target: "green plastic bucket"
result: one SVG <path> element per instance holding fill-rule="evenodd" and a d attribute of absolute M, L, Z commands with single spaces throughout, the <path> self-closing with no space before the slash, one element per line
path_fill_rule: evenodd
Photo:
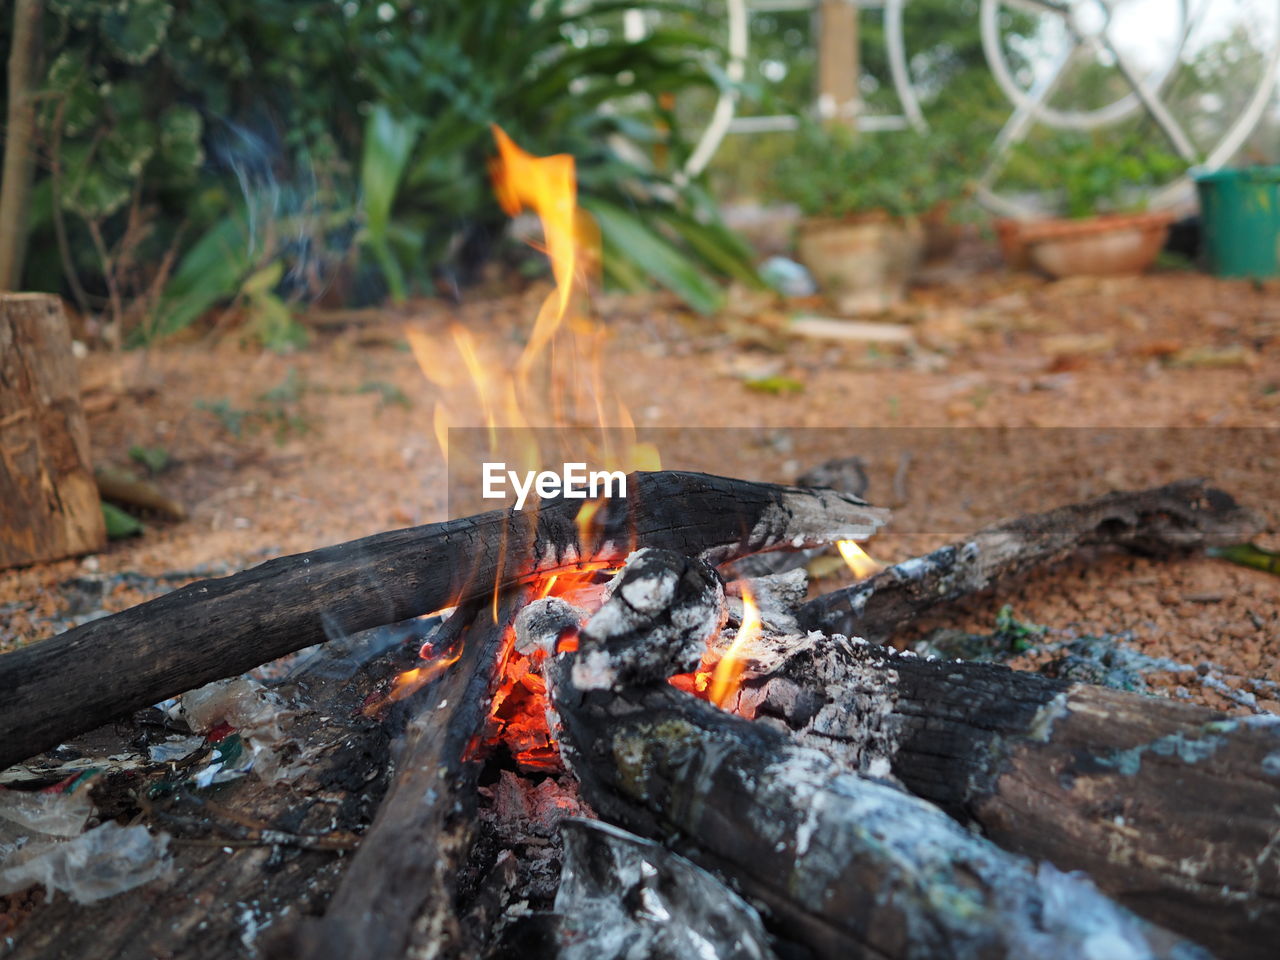
<path fill-rule="evenodd" d="M 1225 169 L 1197 175 L 1196 180 L 1201 209 L 1202 245 L 1206 268 L 1217 276 L 1270 277 L 1280 275 L 1280 166 Z"/>

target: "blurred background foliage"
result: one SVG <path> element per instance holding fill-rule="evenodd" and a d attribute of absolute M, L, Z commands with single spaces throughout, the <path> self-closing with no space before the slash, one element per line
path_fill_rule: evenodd
<path fill-rule="evenodd" d="M 305 299 L 355 304 L 458 289 L 489 256 L 520 256 L 501 242 L 507 223 L 488 182 L 495 123 L 532 153 L 570 152 L 578 159 L 581 196 L 602 224 L 605 272 L 614 283 L 633 289 L 657 280 L 699 311 L 716 308 L 726 276 L 758 284 L 748 252 L 717 220 L 714 206 L 696 184 L 675 184 L 690 141 L 670 105 L 682 91 L 725 84 L 716 40 L 701 28 L 700 5 L 663 0 L 661 24 L 640 41 L 624 40 L 619 25 L 626 3 L 510 0 L 381 0 L 46 0 L 44 60 L 30 248 L 60 255 L 30 257 L 24 287 L 66 292 L 87 311 L 109 311 L 134 341 L 172 332 L 229 298 L 251 314 L 251 328 L 267 341 L 293 341 L 288 304 Z M 7 23 L 0 27 L 0 49 L 7 48 Z"/>
<path fill-rule="evenodd" d="M 804 120 L 796 132 L 728 136 L 706 174 L 688 183 L 679 174 L 722 91 L 740 93 L 738 115 L 810 114 L 818 74 L 814 14 L 808 9 L 754 11 L 745 80 L 735 86 L 726 76 L 727 21 L 724 0 L 651 0 L 639 15 L 630 0 L 45 0 L 36 139 L 38 159 L 24 287 L 66 294 L 116 338 L 136 344 L 179 331 L 218 308 L 267 345 L 288 348 L 305 339 L 293 317 L 299 305 L 357 306 L 423 294 L 457 296 L 494 261 L 525 275 L 547 268 L 498 207 L 489 178 L 495 123 L 532 154 L 568 152 L 577 158 L 582 203 L 601 227 L 604 277 L 615 288 L 667 287 L 696 311 L 715 310 L 729 281 L 759 286 L 751 252 L 719 219 L 728 204 L 794 202 L 805 213 L 837 214 L 877 207 L 902 214 L 959 206 L 1011 109 L 986 63 L 979 30 L 979 0 L 912 0 L 903 11 L 909 70 L 930 130 L 852 135 Z M 1144 188 L 1168 177 L 1176 165 L 1146 115 L 1104 137 L 1037 128 L 1011 157 L 999 186 L 1053 199 L 1072 215 L 1141 206 Z M 1190 132 L 1211 144 L 1240 109 L 1266 57 L 1242 27 L 1180 63 L 1165 92 L 1172 106 L 1197 114 Z M 891 81 L 881 10 L 859 13 L 863 112 L 885 118 L 902 112 Z M 1028 53 L 1044 42 L 1042 19 L 1005 4 L 999 25 L 1010 70 L 1030 77 Z M 1077 106 L 1108 103 L 1121 92 L 1114 72 L 1093 65 L 1067 79 Z M 1276 113 L 1270 110 L 1250 144 L 1275 141 Z M 11 16 L 0 16 L 0 52 L 10 48 Z"/>

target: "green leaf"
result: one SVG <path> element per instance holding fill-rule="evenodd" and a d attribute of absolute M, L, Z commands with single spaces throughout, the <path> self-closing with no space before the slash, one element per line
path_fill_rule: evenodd
<path fill-rule="evenodd" d="M 97 159 L 105 168 L 122 181 L 129 182 L 136 180 L 155 152 L 156 135 L 154 125 L 141 116 L 120 121 L 111 128 L 101 142 Z"/>
<path fill-rule="evenodd" d="M 162 472 L 170 462 L 170 455 L 165 447 L 150 447 L 139 445 L 133 445 L 128 451 L 131 459 L 143 466 L 153 475 Z"/>
<path fill-rule="evenodd" d="M 97 162 L 95 154 L 89 144 L 74 143 L 64 145 L 61 159 L 66 173 L 61 200 L 62 207 L 87 219 L 94 220 L 108 216 L 120 209 L 129 201 L 130 184 L 113 174 L 102 164 Z"/>
<path fill-rule="evenodd" d="M 46 82 L 49 91 L 61 95 L 63 133 L 68 136 L 75 136 L 94 127 L 101 119 L 104 88 L 93 79 L 86 63 L 84 50 L 63 50 L 53 61 L 47 73 Z M 55 101 L 46 112 L 46 123 L 52 124 L 58 108 Z"/>
<path fill-rule="evenodd" d="M 655 232 L 639 218 L 606 201 L 595 198 L 583 198 L 582 206 L 595 216 L 601 230 L 606 264 L 611 257 L 626 259 L 678 296 L 689 306 L 698 312 L 711 313 L 723 304 L 723 293 L 714 282 L 690 262 L 688 257 Z"/>
<path fill-rule="evenodd" d="M 798 394 L 804 391 L 805 387 L 804 383 L 793 378 L 777 375 L 744 381 L 748 390 L 774 395 Z"/>
<path fill-rule="evenodd" d="M 241 293 L 251 298 L 270 294 L 279 283 L 283 275 L 283 263 L 279 260 L 275 260 L 265 267 L 256 271 L 244 280 L 240 287 Z"/>
<path fill-rule="evenodd" d="M 115 4 L 104 13 L 101 20 L 101 34 L 106 45 L 121 61 L 133 65 L 145 64 L 157 51 L 167 35 L 168 27 L 173 15 L 173 6 L 166 0 L 124 0 Z"/>
<path fill-rule="evenodd" d="M 49 9 L 69 22 L 78 29 L 83 29 L 87 27 L 102 14 L 108 5 L 107 0 L 48 0 Z"/>
<path fill-rule="evenodd" d="M 181 330 L 220 301 L 233 297 L 251 266 L 247 229 L 242 216 L 237 214 L 226 217 L 213 226 L 186 254 L 166 287 L 149 328 L 143 335 L 165 336 Z"/>
<path fill-rule="evenodd" d="M 367 239 L 388 283 L 393 299 L 403 302 L 407 292 L 402 270 L 390 246 L 388 234 L 392 207 L 408 162 L 419 134 L 419 123 L 415 120 L 404 120 L 395 116 L 387 106 L 379 104 L 371 110 L 366 122 L 361 172 Z"/>
<path fill-rule="evenodd" d="M 672 210 L 658 212 L 658 216 L 687 243 L 688 247 L 695 253 L 711 268 L 754 289 L 763 290 L 767 287 L 749 258 L 743 256 L 740 251 L 740 242 L 727 228 L 700 223 L 691 217 Z"/>
<path fill-rule="evenodd" d="M 204 124 L 199 112 L 190 106 L 176 105 L 166 110 L 159 119 L 159 137 L 160 153 L 166 164 L 177 170 L 199 168 L 204 162 L 204 153 L 201 141 Z"/>
<path fill-rule="evenodd" d="M 1222 558 L 1237 564 L 1270 573 L 1280 575 L 1280 553 L 1265 550 L 1250 543 L 1246 543 L 1217 548 L 1211 548 L 1206 552 L 1211 556 Z"/>
<path fill-rule="evenodd" d="M 145 529 L 144 525 L 136 518 L 113 504 L 104 501 L 100 504 L 108 538 L 114 540 L 140 535 Z"/>

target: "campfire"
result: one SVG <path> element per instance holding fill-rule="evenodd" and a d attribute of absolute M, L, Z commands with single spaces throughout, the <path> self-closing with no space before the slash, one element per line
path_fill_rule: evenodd
<path fill-rule="evenodd" d="M 225 579 L 204 581 L 0 658 L 6 786 L 54 788 L 22 809 L 32 831 L 53 836 L 0 874 L 10 891 L 40 883 L 72 894 L 35 911 L 14 933 L 18 952 L 222 955 L 243 949 L 278 957 L 616 956 L 799 957 L 1263 957 L 1280 928 L 1280 725 L 1002 666 L 913 655 L 883 642 L 923 613 L 1079 551 L 1118 548 L 1165 556 L 1247 540 L 1258 520 L 1226 494 L 1195 480 L 1097 499 L 1007 521 L 913 560 L 882 568 L 860 546 L 890 519 L 857 489 L 761 483 L 657 468 L 657 452 L 639 441 L 597 362 L 604 331 L 577 307 L 590 285 L 592 250 L 574 203 L 571 160 L 529 157 L 499 131 L 498 192 L 510 212 L 537 211 L 556 282 L 515 365 L 505 371 L 462 329 L 441 342 L 414 331 L 409 341 L 425 374 L 444 389 L 433 422 L 443 446 L 456 426 L 490 431 L 492 456 L 531 472 L 563 453 L 530 442 L 502 450 L 508 429 L 550 425 L 592 439 L 591 464 L 625 481 L 616 495 L 587 497 L 573 487 L 517 505 L 271 561 Z M 832 548 L 848 564 L 853 584 L 810 597 L 805 551 Z M 119 818 L 143 847 L 131 873 L 106 829 Z M 74 829 L 52 823 L 75 806 Z M 74 863 L 95 865 L 96 885 Z"/>

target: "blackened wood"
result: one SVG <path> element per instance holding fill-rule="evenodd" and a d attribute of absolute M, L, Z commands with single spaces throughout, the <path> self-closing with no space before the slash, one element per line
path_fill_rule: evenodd
<path fill-rule="evenodd" d="M 575 520 L 584 500 L 544 502 L 540 510 L 503 511 L 381 534 L 303 554 L 279 558 L 226 578 L 195 582 L 165 596 L 0 657 L 0 767 L 52 747 L 123 712 L 141 708 L 213 680 L 233 675 L 324 639 L 331 628 L 348 633 L 403 620 L 490 594 L 496 586 L 591 559 L 620 560 L 638 546 L 662 547 L 717 563 L 752 552 L 869 536 L 885 515 L 852 496 L 679 472 L 635 473 L 629 478 L 628 497 L 605 502 L 582 537 Z"/>
<path fill-rule="evenodd" d="M 782 720 L 806 742 L 860 770 L 891 771 L 910 789 L 1010 850 L 1072 870 L 1085 870 L 1104 891 L 1146 918 L 1207 946 L 1221 956 L 1270 958 L 1280 937 L 1280 717 L 1237 719 L 1200 707 L 1093 686 L 1072 684 L 991 664 L 928 660 L 869 643 L 813 635 L 779 642 L 782 665 L 747 679 L 737 704 L 747 716 Z"/>
<path fill-rule="evenodd" d="M 100 550 L 106 545 L 106 533 L 90 462 L 90 447 L 68 321 L 58 297 L 41 294 L 9 294 L 0 296 L 0 569 Z"/>
<path fill-rule="evenodd" d="M 473 603 L 459 608 L 444 625 L 445 634 L 435 645 L 444 650 L 460 646 L 461 657 L 416 700 L 411 718 L 395 754 L 393 779 L 375 820 L 356 853 L 322 919 L 307 921 L 272 946 L 273 957 L 345 960 L 354 956 L 397 958 L 409 955 L 468 956 L 472 950 L 455 908 L 461 869 L 470 851 L 475 829 L 478 777 L 481 765 L 475 741 L 482 735 L 499 679 L 501 655 L 508 618 L 514 615 L 514 598 L 507 598 L 495 623 L 489 609 Z"/>
<path fill-rule="evenodd" d="M 678 851 L 733 880 L 746 898 L 765 907 L 772 930 L 823 957 L 1075 958 L 1089 954 L 1085 942 L 1119 944 L 1121 953 L 1170 957 L 1207 955 L 1112 903 L 1087 882 L 1006 852 L 962 827 L 938 808 L 891 785 L 851 773 L 819 751 L 794 745 L 788 733 L 720 711 L 667 685 L 616 691 L 581 691 L 573 688 L 569 653 L 552 666 L 550 686 L 563 729 L 562 748 L 592 809 L 640 834 L 673 842 Z"/>
<path fill-rule="evenodd" d="M 1036 566 L 1053 562 L 1084 548 L 1112 546 L 1158 555 L 1244 542 L 1261 529 L 1261 520 L 1222 491 L 1207 487 L 1202 480 L 1187 480 L 1148 490 L 1112 493 L 1086 502 L 1011 520 L 981 531 L 964 540 L 887 569 L 859 584 L 815 598 L 800 611 L 800 623 L 807 628 L 860 637 L 880 642 L 931 607 L 982 590 L 997 579 L 1021 574 Z"/>

